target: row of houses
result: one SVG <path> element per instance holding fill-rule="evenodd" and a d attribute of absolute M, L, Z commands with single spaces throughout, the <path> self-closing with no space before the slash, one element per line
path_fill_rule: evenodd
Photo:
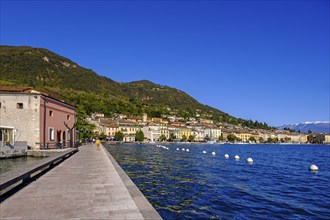
<path fill-rule="evenodd" d="M 87 119 L 91 123 L 95 125 L 94 133 L 105 134 L 110 139 L 114 137 L 117 132 L 121 132 L 125 135 L 123 141 L 128 142 L 134 142 L 136 133 L 141 130 L 144 133 L 145 141 L 152 142 L 160 141 L 162 137 L 168 140 L 189 140 L 189 137 L 193 137 L 192 140 L 200 142 L 205 141 L 226 141 L 230 140 L 229 136 L 237 137 L 235 141 L 246 142 L 254 142 L 258 143 L 263 142 L 267 142 L 304 143 L 330 143 L 330 136 L 322 134 L 303 134 L 277 130 L 271 131 L 249 129 L 236 126 L 224 126 L 210 122 L 186 123 L 175 121 L 170 121 L 158 118 L 148 118 L 146 114 L 140 117 L 129 117 L 121 115 L 115 118 L 105 118 L 103 114 L 99 113 L 97 114 L 93 114 L 92 117 Z"/>
<path fill-rule="evenodd" d="M 151 142 L 160 141 L 161 137 L 163 137 L 167 140 L 173 137 L 173 139 L 180 140 L 185 138 L 187 139 L 191 136 L 193 136 L 195 141 L 204 141 L 206 136 L 211 140 L 217 140 L 221 135 L 221 129 L 216 127 L 203 128 L 198 126 L 189 126 L 179 123 L 171 123 L 171 124 L 159 122 L 149 121 L 134 122 L 134 121 L 125 119 L 121 119 L 97 118 L 98 119 L 88 118 L 89 122 L 95 125 L 95 129 L 94 132 L 101 134 L 101 133 L 105 134 L 108 138 L 114 138 L 115 134 L 120 131 L 125 135 L 123 141 L 127 142 L 131 142 L 135 141 L 136 132 L 141 130 L 144 134 L 145 140 Z"/>
<path fill-rule="evenodd" d="M 50 148 L 59 147 L 72 147 L 75 143 L 77 139 L 76 123 L 76 107 L 29 87 L 0 86 L 0 147 L 20 145 L 25 145 L 32 149 Z M 227 124 L 216 124 L 212 120 L 202 119 L 197 120 L 192 118 L 185 122 L 174 116 L 168 116 L 167 119 L 161 118 L 150 118 L 145 114 L 141 116 L 131 117 L 120 115 L 114 118 L 105 118 L 103 114 L 99 113 L 95 113 L 88 119 L 90 123 L 95 124 L 95 132 L 100 134 L 103 133 L 109 138 L 113 138 L 118 131 L 124 133 L 124 142 L 133 142 L 137 131 L 143 131 L 145 137 L 145 141 L 153 142 L 158 141 L 163 138 L 167 140 L 184 140 L 193 137 L 193 141 L 219 141 L 217 140 L 227 141 L 229 137 L 236 136 L 236 141 L 249 142 L 262 142 L 266 141 L 300 143 L 330 143 L 330 136 L 325 134 L 302 134 L 276 130 L 272 131 L 259 130 L 255 130 Z"/>

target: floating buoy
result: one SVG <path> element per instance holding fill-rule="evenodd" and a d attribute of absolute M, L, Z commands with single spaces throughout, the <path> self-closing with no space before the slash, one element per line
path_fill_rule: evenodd
<path fill-rule="evenodd" d="M 204 155 L 206 152 L 207 151 L 203 151 Z"/>
<path fill-rule="evenodd" d="M 230 155 L 226 154 L 224 155 L 227 160 L 229 157 L 229 156 Z"/>
<path fill-rule="evenodd" d="M 247 162 L 249 163 L 253 163 L 253 159 L 249 157 L 248 159 L 247 157 Z"/>
<path fill-rule="evenodd" d="M 236 159 L 234 160 L 239 160 L 241 158 L 237 155 L 236 154 L 234 158 Z"/>
<path fill-rule="evenodd" d="M 312 164 L 309 168 L 310 171 L 318 171 L 318 167 L 314 164 Z"/>
<path fill-rule="evenodd" d="M 169 150 L 168 146 L 166 149 Z"/>
<path fill-rule="evenodd" d="M 189 152 L 189 149 L 186 149 L 187 152 Z"/>
<path fill-rule="evenodd" d="M 216 153 L 214 152 L 212 152 L 212 155 L 216 155 Z"/>
<path fill-rule="evenodd" d="M 185 151 L 185 148 L 182 148 L 182 151 Z"/>
<path fill-rule="evenodd" d="M 180 148 L 175 149 L 178 151 L 179 149 Z"/>

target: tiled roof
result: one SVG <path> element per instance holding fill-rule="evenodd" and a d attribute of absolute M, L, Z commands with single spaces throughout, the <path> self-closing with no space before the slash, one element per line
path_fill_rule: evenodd
<path fill-rule="evenodd" d="M 11 92 L 26 93 L 30 92 L 30 91 L 34 89 L 32 87 L 28 87 L 12 86 L 0 86 L 0 91 L 7 92 Z"/>

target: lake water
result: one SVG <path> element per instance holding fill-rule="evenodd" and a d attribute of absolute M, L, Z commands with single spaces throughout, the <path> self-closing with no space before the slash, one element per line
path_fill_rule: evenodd
<path fill-rule="evenodd" d="M 9 171 L 12 170 L 17 169 L 24 166 L 29 164 L 34 163 L 39 160 L 44 159 L 44 157 L 35 157 L 24 156 L 20 157 L 3 159 L 0 160 L 0 173 L 4 173 Z"/>
<path fill-rule="evenodd" d="M 166 145 L 169 150 L 152 145 L 128 145 L 104 145 L 164 219 L 330 219 L 330 146 L 312 145 L 215 145 L 180 144 Z M 319 172 L 310 172 L 308 167 L 312 164 L 316 164 L 319 168 Z M 246 159 L 252 156 L 254 164 L 247 164 Z M 236 154 L 240 156 L 240 161 L 233 160 Z M 190 152 L 182 151 L 181 148 L 189 148 Z M 230 155 L 229 159 L 223 158 L 226 153 Z M 217 154 L 214 156 L 210 155 L 213 150 Z M 179 152 L 175 148 L 180 148 Z M 206 154 L 201 153 L 205 150 Z"/>

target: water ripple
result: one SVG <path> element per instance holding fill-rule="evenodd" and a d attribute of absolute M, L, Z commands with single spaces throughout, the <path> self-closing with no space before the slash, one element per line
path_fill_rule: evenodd
<path fill-rule="evenodd" d="M 171 149 L 165 150 L 154 145 L 122 145 L 118 146 L 105 146 L 164 219 L 297 219 L 330 219 L 330 147 L 318 145 L 184 145 L 166 145 Z M 309 172 L 308 168 L 311 163 L 317 164 L 321 170 L 317 173 Z M 254 164 L 248 164 L 244 161 L 250 156 L 254 159 Z M 177 148 L 190 148 L 190 153 L 181 150 L 176 151 Z M 236 162 L 233 158 L 237 153 L 242 159 Z M 231 154 L 228 160 L 223 157 L 225 153 Z M 212 151 L 216 152 L 216 156 L 211 156 Z M 201 154 L 204 149 L 208 154 Z"/>

